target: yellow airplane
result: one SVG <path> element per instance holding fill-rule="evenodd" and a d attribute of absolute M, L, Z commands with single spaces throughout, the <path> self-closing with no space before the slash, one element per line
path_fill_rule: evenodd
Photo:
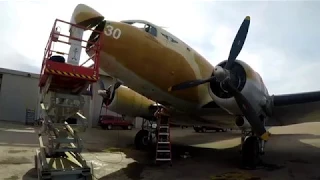
<path fill-rule="evenodd" d="M 250 17 L 246 17 L 240 27 L 231 48 L 228 59 L 223 61 L 216 66 L 211 65 L 206 59 L 185 43 L 175 36 L 162 28 L 150 22 L 142 20 L 126 20 L 118 22 L 106 20 L 99 12 L 83 4 L 79 4 L 75 8 L 71 19 L 72 23 L 92 28 L 102 32 L 102 36 L 93 32 L 88 40 L 93 41 L 102 38 L 103 44 L 100 56 L 100 68 L 112 76 L 120 80 L 130 88 L 126 91 L 118 89 L 120 94 L 124 97 L 136 96 L 147 97 L 131 102 L 130 98 L 124 98 L 120 100 L 124 107 L 133 103 L 137 105 L 142 104 L 147 113 L 152 111 L 147 107 L 157 102 L 171 110 L 172 120 L 181 124 L 200 125 L 213 125 L 221 127 L 233 127 L 234 124 L 243 129 L 242 148 L 242 156 L 247 165 L 255 166 L 264 150 L 264 142 L 268 140 L 270 133 L 266 130 L 265 126 L 287 125 L 305 122 L 315 122 L 320 113 L 317 113 L 320 106 L 320 92 L 310 92 L 297 94 L 279 95 L 270 95 L 260 75 L 245 62 L 236 59 L 242 48 L 247 35 L 250 23 Z M 141 140 L 149 133 L 142 130 L 137 135 Z M 93 55 L 88 47 L 87 55 Z M 113 108 L 114 111 L 119 112 L 121 108 Z M 136 115 L 143 114 L 137 111 Z"/>

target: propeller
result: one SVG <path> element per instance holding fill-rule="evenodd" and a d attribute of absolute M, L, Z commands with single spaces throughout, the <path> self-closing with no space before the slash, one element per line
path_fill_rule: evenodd
<path fill-rule="evenodd" d="M 114 85 L 107 86 L 109 87 L 106 89 L 104 84 L 102 80 L 100 78 L 99 83 L 100 89 L 98 90 L 98 94 L 102 96 L 104 99 L 104 101 L 108 101 L 113 99 L 114 98 L 116 89 L 120 87 L 121 83 L 117 81 Z"/>
<path fill-rule="evenodd" d="M 250 23 L 250 18 L 248 15 L 243 21 L 236 35 L 230 50 L 229 55 L 227 62 L 224 67 L 216 66 L 212 77 L 205 79 L 201 80 L 201 79 L 190 81 L 184 82 L 173 86 L 168 89 L 169 91 L 186 89 L 200 85 L 209 82 L 218 81 L 221 85 L 220 87 L 232 94 L 236 101 L 239 107 L 243 114 L 246 118 L 257 135 L 261 137 L 261 139 L 267 140 L 270 134 L 271 133 L 267 132 L 263 123 L 260 119 L 257 113 L 254 109 L 250 103 L 245 97 L 233 84 L 237 77 L 230 72 L 230 70 L 233 66 L 235 61 L 242 49 L 247 36 L 248 31 Z"/>

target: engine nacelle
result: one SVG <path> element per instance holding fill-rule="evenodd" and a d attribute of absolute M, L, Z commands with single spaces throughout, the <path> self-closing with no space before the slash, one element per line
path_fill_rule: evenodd
<path fill-rule="evenodd" d="M 251 128 L 251 126 L 248 121 L 247 121 L 245 117 L 238 116 L 235 120 L 236 125 L 240 128 L 239 129 L 245 130 Z"/>
<path fill-rule="evenodd" d="M 236 60 L 233 66 L 230 70 L 230 72 L 232 75 L 232 84 L 251 102 L 253 106 L 257 108 L 256 111 L 258 112 L 262 109 L 259 107 L 265 103 L 265 97 L 268 93 L 266 88 L 259 74 L 252 69 L 249 65 L 242 61 Z M 211 96 L 217 105 L 234 115 L 242 115 L 242 114 L 235 100 L 231 94 L 226 90 L 221 87 L 221 83 L 217 81 L 211 81 L 209 87 L 210 96 Z M 218 64 L 219 66 L 224 67 L 227 61 L 224 61 Z"/>
<path fill-rule="evenodd" d="M 155 104 L 157 104 L 155 102 L 136 92 L 131 89 L 124 86 L 120 86 L 115 92 L 115 94 L 108 106 L 108 109 L 119 114 L 133 117 L 142 116 L 148 116 L 152 115 L 152 112 L 150 111 L 150 107 Z"/>

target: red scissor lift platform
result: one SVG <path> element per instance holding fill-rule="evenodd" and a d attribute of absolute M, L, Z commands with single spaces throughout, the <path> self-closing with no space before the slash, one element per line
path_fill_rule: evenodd
<path fill-rule="evenodd" d="M 84 86 L 88 83 L 93 83 L 97 81 L 99 77 L 99 61 L 101 46 L 101 37 L 95 42 L 91 42 L 81 39 L 73 37 L 63 34 L 57 30 L 59 23 L 66 24 L 82 29 L 100 33 L 100 32 L 82 27 L 81 26 L 57 19 L 54 24 L 47 44 L 45 49 L 43 62 L 42 63 L 39 85 L 41 89 L 45 86 L 51 74 L 52 78 L 48 90 L 55 91 L 65 91 L 70 90 L 72 91 L 76 89 Z M 68 56 L 69 54 L 65 52 L 56 50 L 53 48 L 55 44 L 65 44 L 70 45 L 70 42 L 61 39 L 61 37 L 67 39 L 69 38 L 74 40 L 79 41 L 86 43 L 90 43 L 91 46 L 90 51 L 92 51 L 94 55 L 90 57 L 79 66 L 65 63 L 64 56 Z M 94 63 L 88 67 L 83 66 L 90 61 Z M 51 58 L 57 58 L 57 56 L 60 56 L 60 61 L 55 61 Z M 82 45 L 80 47 L 87 50 L 86 46 Z M 55 53 L 57 55 L 52 55 Z"/>
<path fill-rule="evenodd" d="M 82 39 L 83 35 L 78 34 L 81 38 L 74 36 L 75 32 L 79 30 L 82 32 L 90 31 L 101 35 L 101 32 L 89 29 L 81 26 L 57 19 L 56 19 L 52 28 L 44 53 L 39 83 L 41 98 L 40 100 L 44 122 L 39 133 L 39 138 L 40 148 L 36 151 L 35 162 L 39 179 L 91 179 L 92 175 L 91 170 L 80 154 L 82 150 L 81 139 L 77 136 L 77 132 L 67 122 L 67 118 L 77 114 L 84 119 L 87 119 L 79 113 L 84 105 L 84 97 L 90 84 L 98 81 L 99 77 L 99 61 L 101 46 L 101 37 L 93 43 Z M 84 62 L 81 62 L 81 56 L 76 63 L 68 62 L 70 53 L 68 53 L 71 47 L 75 49 L 74 53 L 78 53 L 80 48 L 81 53 L 90 52 L 91 57 L 87 58 Z M 44 145 L 42 135 L 48 135 L 48 145 Z M 61 27 L 66 27 L 70 34 L 64 34 Z M 77 57 L 73 53 L 71 57 Z M 65 132 L 61 137 L 61 131 Z M 65 146 L 62 144 L 68 144 Z"/>

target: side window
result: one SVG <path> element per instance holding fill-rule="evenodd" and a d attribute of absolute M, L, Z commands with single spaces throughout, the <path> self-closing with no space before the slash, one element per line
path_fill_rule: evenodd
<path fill-rule="evenodd" d="M 162 33 L 161 33 L 165 38 L 171 42 L 176 43 L 178 43 L 178 41 L 177 41 L 171 37 Z"/>
<path fill-rule="evenodd" d="M 147 24 L 140 22 L 124 22 L 127 23 L 137 28 L 150 34 L 156 37 L 157 35 L 157 29 L 154 27 L 148 24 Z"/>
<path fill-rule="evenodd" d="M 170 38 L 166 35 L 162 33 L 161 32 L 162 36 L 164 36 L 168 41 L 169 39 Z"/>
<path fill-rule="evenodd" d="M 144 29 L 145 28 L 145 24 L 139 22 L 135 22 L 130 24 L 135 27 L 140 29 Z"/>
<path fill-rule="evenodd" d="M 177 41 L 171 38 L 171 42 L 175 43 L 179 43 Z"/>

